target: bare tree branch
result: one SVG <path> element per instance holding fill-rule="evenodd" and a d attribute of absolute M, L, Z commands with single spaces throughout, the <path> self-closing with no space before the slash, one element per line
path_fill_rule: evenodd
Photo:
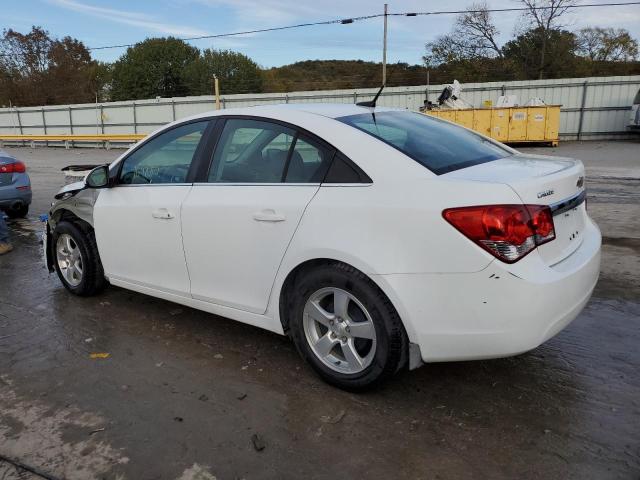
<path fill-rule="evenodd" d="M 569 9 L 577 4 L 577 0 L 517 0 L 527 8 L 523 16 L 533 28 L 539 29 L 542 36 L 542 47 L 540 51 L 539 70 L 538 79 L 544 78 L 544 69 L 549 31 L 553 29 L 560 29 L 564 26 L 560 24 L 560 19 Z"/>
<path fill-rule="evenodd" d="M 502 57 L 502 52 L 500 47 L 498 46 L 496 38 L 499 33 L 498 29 L 492 22 L 491 15 L 488 9 L 486 2 L 472 4 L 466 13 L 461 14 L 456 21 L 456 29 L 457 33 L 466 38 L 469 43 L 475 44 L 478 49 L 493 51 L 498 57 Z"/>

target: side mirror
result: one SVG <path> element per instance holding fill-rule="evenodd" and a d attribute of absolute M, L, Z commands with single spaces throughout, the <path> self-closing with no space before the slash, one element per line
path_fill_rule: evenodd
<path fill-rule="evenodd" d="M 88 174 L 86 178 L 85 183 L 88 188 L 93 188 L 97 189 L 101 188 L 105 188 L 109 186 L 109 169 L 107 165 L 103 165 L 95 168 Z"/>

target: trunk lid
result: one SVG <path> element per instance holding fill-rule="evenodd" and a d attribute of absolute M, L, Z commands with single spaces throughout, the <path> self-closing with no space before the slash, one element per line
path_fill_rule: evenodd
<path fill-rule="evenodd" d="M 582 242 L 582 235 L 586 222 L 586 206 L 584 200 L 584 167 L 581 161 L 575 159 L 535 155 L 516 154 L 512 156 L 449 173 L 446 177 L 482 182 L 507 184 L 515 191 L 524 204 L 547 205 L 552 208 L 556 239 L 537 248 L 540 254 L 547 265 L 553 265 L 561 261 L 575 251 Z"/>

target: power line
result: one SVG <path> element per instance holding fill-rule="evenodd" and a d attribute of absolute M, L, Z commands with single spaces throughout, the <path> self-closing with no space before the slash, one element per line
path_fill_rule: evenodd
<path fill-rule="evenodd" d="M 481 10 L 460 10 L 392 13 L 385 14 L 381 13 L 355 17 L 322 21 L 301 23 L 292 25 L 251 30 L 227 33 L 180 38 L 180 40 L 187 41 L 221 38 L 252 34 L 286 30 L 325 25 L 338 24 L 351 24 L 355 22 L 368 20 L 385 16 L 408 17 L 445 15 L 486 12 L 495 13 L 516 12 L 557 8 L 553 6 L 543 6 L 539 7 L 523 7 L 501 8 Z M 570 9 L 634 5 L 640 5 L 640 1 L 633 2 L 599 3 L 573 5 L 569 5 L 563 8 Z M 113 45 L 87 48 L 91 51 L 132 47 L 136 44 L 121 44 L 119 45 Z"/>
<path fill-rule="evenodd" d="M 383 16 L 383 14 L 375 14 L 345 19 L 337 19 L 325 21 L 311 22 L 291 25 L 287 26 L 275 27 L 221 34 L 208 35 L 192 37 L 180 38 L 180 40 L 189 41 L 227 37 L 283 30 L 300 28 L 313 26 L 335 24 L 349 24 L 358 21 L 366 20 Z M 130 47 L 134 46 L 136 44 L 124 44 L 118 45 L 96 47 L 88 48 L 88 50 L 102 50 L 106 49 Z"/>

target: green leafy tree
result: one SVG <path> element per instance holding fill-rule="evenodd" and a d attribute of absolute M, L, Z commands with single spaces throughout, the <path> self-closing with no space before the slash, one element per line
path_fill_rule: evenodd
<path fill-rule="evenodd" d="M 509 61 L 514 71 L 516 78 L 527 79 L 539 78 L 540 71 L 545 71 L 548 78 L 559 78 L 575 76 L 579 76 L 578 64 L 576 55 L 577 43 L 575 34 L 565 30 L 548 30 L 540 28 L 535 28 L 524 33 L 504 45 L 503 50 L 504 58 Z M 543 65 L 539 61 L 539 53 L 541 48 L 546 48 L 547 52 Z"/>
<path fill-rule="evenodd" d="M 92 91 L 97 93 L 98 101 L 103 102 L 111 101 L 112 99 L 111 91 L 112 87 L 113 73 L 114 65 L 111 63 L 98 61 L 94 63 L 91 75 L 93 82 L 93 86 Z"/>
<path fill-rule="evenodd" d="M 113 100 L 148 99 L 158 96 L 163 97 L 185 96 L 190 94 L 186 73 L 189 68 L 199 57 L 199 50 L 176 38 L 169 37 L 165 38 L 153 38 L 147 39 L 127 49 L 126 53 L 114 63 L 111 96 Z"/>
<path fill-rule="evenodd" d="M 217 75 L 220 85 L 220 89 L 223 94 L 246 93 L 253 93 L 262 92 L 263 82 L 259 66 L 252 60 L 244 54 L 228 50 L 220 50 L 206 49 L 198 59 L 188 66 L 185 73 L 190 94 L 195 95 L 213 94 L 213 76 Z"/>

